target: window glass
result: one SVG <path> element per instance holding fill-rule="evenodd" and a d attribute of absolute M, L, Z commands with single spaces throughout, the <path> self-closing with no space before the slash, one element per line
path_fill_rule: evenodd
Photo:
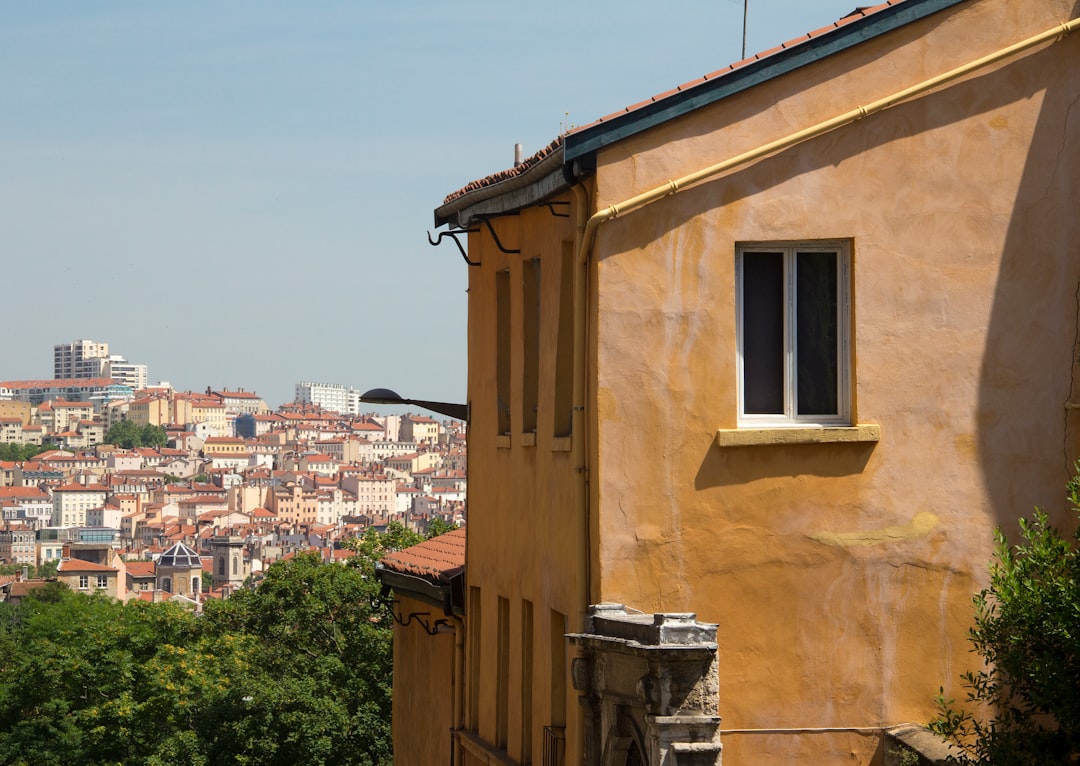
<path fill-rule="evenodd" d="M 737 280 L 740 424 L 753 426 L 757 425 L 842 424 L 849 418 L 849 375 L 847 368 L 850 306 L 846 284 L 849 277 L 847 244 L 815 243 L 740 246 L 737 252 Z"/>
<path fill-rule="evenodd" d="M 796 301 L 797 309 L 796 329 L 797 409 L 798 415 L 828 415 L 838 413 L 837 387 L 838 383 L 837 334 L 837 254 L 832 252 L 799 252 L 797 257 Z"/>
<path fill-rule="evenodd" d="M 744 409 L 746 413 L 761 414 L 782 414 L 784 410 L 784 320 L 783 287 L 784 257 L 782 253 L 757 252 L 746 255 L 743 266 L 744 332 Z"/>

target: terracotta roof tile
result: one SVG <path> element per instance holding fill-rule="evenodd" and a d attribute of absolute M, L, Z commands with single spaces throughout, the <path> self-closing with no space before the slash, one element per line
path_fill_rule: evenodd
<path fill-rule="evenodd" d="M 464 529 L 456 529 L 400 551 L 388 554 L 381 559 L 382 567 L 391 571 L 418 576 L 436 583 L 445 583 L 465 566 L 465 553 L 466 535 Z"/>

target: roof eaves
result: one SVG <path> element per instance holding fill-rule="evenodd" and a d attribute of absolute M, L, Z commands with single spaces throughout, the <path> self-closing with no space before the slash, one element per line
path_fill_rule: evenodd
<path fill-rule="evenodd" d="M 425 577 L 389 569 L 379 563 L 376 567 L 376 577 L 384 586 L 399 595 L 404 595 L 432 606 L 442 608 L 445 614 L 464 615 L 464 604 L 462 599 L 455 594 L 460 588 L 455 589 L 452 582 L 435 582 Z M 460 578 L 460 570 L 453 574 Z"/>
<path fill-rule="evenodd" d="M 573 131 L 564 137 L 564 160 L 570 162 L 616 142 L 805 66 L 953 6 L 967 0 L 892 0 L 888 6 L 854 19 L 846 17 L 829 28 L 809 35 L 805 40 L 793 41 L 785 47 L 729 70 L 722 70 L 688 87 L 671 92 L 590 125 Z"/>
<path fill-rule="evenodd" d="M 546 155 L 522 171 L 494 183 L 478 184 L 477 188 L 464 190 L 456 195 L 451 195 L 434 211 L 436 228 L 445 224 L 450 224 L 465 228 L 478 219 L 513 213 L 550 197 L 569 186 L 563 172 L 564 159 L 561 145 L 546 150 Z"/>

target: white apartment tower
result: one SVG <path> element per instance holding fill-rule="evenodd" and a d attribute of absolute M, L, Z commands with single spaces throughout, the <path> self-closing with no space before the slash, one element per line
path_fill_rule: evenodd
<path fill-rule="evenodd" d="M 339 384 L 306 382 L 300 382 L 295 385 L 295 401 L 301 403 L 314 404 L 326 410 L 342 414 L 353 415 L 360 414 L 360 392 L 353 388 Z"/>
<path fill-rule="evenodd" d="M 107 343 L 100 343 L 90 340 L 77 340 L 69 344 L 58 344 L 54 346 L 54 379 L 58 380 L 69 379 L 80 379 L 104 377 L 103 369 L 109 358 L 109 348 Z"/>
<path fill-rule="evenodd" d="M 146 387 L 148 380 L 148 365 L 130 363 L 123 356 L 109 353 L 109 344 L 84 339 L 68 344 L 58 344 L 54 346 L 54 380 L 75 379 L 109 378 L 138 390 Z"/>

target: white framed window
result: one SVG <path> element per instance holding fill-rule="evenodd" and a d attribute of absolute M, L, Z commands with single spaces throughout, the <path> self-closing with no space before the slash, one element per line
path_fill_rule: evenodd
<path fill-rule="evenodd" d="M 96 584 L 98 588 L 107 588 L 108 584 L 108 579 L 107 575 L 97 575 L 96 581 L 97 580 Z"/>
<path fill-rule="evenodd" d="M 89 585 L 89 579 L 88 575 L 79 575 L 79 590 L 87 590 Z"/>
<path fill-rule="evenodd" d="M 748 427 L 790 427 L 850 425 L 851 412 L 850 338 L 851 334 L 850 243 L 846 241 L 813 241 L 805 242 L 747 243 L 736 246 L 736 282 L 739 426 Z"/>

